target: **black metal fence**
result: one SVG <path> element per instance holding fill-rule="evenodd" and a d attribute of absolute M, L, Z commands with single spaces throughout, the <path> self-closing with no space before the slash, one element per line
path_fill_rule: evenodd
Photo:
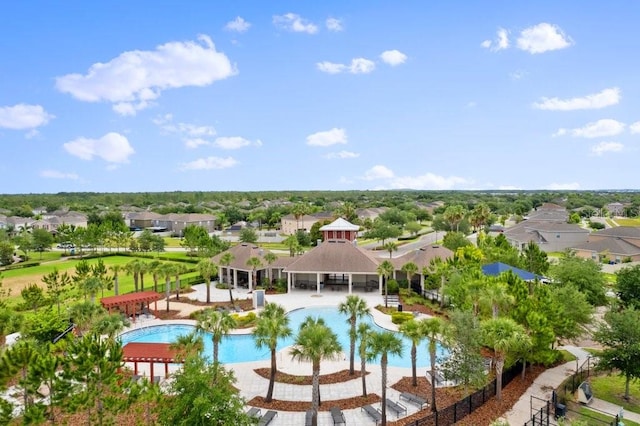
<path fill-rule="evenodd" d="M 576 372 L 563 381 L 556 391 L 558 403 L 565 403 L 568 395 L 572 396 L 583 382 L 590 377 L 594 370 L 595 362 L 593 358 L 589 357 L 576 369 Z"/>
<path fill-rule="evenodd" d="M 459 401 L 447 407 L 411 423 L 408 425 L 421 426 L 447 426 L 455 424 L 482 406 L 491 398 L 495 396 L 496 392 L 496 378 L 481 389 Z M 522 365 L 518 363 L 502 373 L 502 382 L 503 386 L 508 385 L 512 380 L 520 375 Z"/>

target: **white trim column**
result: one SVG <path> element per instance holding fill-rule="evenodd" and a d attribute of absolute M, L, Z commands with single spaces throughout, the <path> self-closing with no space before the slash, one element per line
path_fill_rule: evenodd
<path fill-rule="evenodd" d="M 422 295 L 424 295 L 424 283 L 425 281 L 424 274 L 420 274 L 420 284 Z"/>
<path fill-rule="evenodd" d="M 238 290 L 238 282 L 237 269 L 234 268 L 233 271 L 234 289 Z"/>
<path fill-rule="evenodd" d="M 348 293 L 351 294 L 352 294 L 352 288 L 353 280 L 352 273 L 349 273 L 348 276 Z"/>
<path fill-rule="evenodd" d="M 379 275 L 379 292 L 382 296 L 383 292 L 383 276 L 381 275 Z"/>
<path fill-rule="evenodd" d="M 251 271 L 249 271 L 248 274 L 248 290 L 251 291 L 253 290 L 253 284 L 252 279 L 253 281 L 253 275 Z"/>
<path fill-rule="evenodd" d="M 287 272 L 287 284 L 288 292 L 291 292 L 292 290 L 292 274 L 291 272 Z"/>
<path fill-rule="evenodd" d="M 320 273 L 316 273 L 316 280 L 317 294 L 319 294 L 321 293 L 320 284 L 320 277 L 321 277 Z"/>

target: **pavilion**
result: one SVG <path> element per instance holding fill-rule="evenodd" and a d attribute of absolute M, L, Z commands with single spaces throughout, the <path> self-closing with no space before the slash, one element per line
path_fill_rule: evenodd
<path fill-rule="evenodd" d="M 123 345 L 123 362 L 130 362 L 134 364 L 134 376 L 138 376 L 138 363 L 142 362 L 150 364 L 150 379 L 153 383 L 159 381 L 154 374 L 154 364 L 159 363 L 164 364 L 164 369 L 165 377 L 169 377 L 169 363 L 184 363 L 184 359 L 178 356 L 177 350 L 171 348 L 171 344 L 165 343 L 143 343 L 131 342 Z"/>
<path fill-rule="evenodd" d="M 132 315 L 134 322 L 138 311 L 137 307 L 146 305 L 149 310 L 150 302 L 154 302 L 154 310 L 157 310 L 157 301 L 165 297 L 161 294 L 153 291 L 146 291 L 144 292 L 137 292 L 101 298 L 100 303 L 109 313 L 116 308 L 127 316 Z"/>

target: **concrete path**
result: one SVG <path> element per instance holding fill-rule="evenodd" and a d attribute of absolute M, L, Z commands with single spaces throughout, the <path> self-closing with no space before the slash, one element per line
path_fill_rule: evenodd
<path fill-rule="evenodd" d="M 593 398 L 591 402 L 586 408 L 591 408 L 597 411 L 604 412 L 613 416 L 617 415 L 622 413 L 622 421 L 624 424 L 624 420 L 629 420 L 640 424 L 640 414 L 621 409 L 623 408 L 616 404 L 596 398 Z"/>
<path fill-rule="evenodd" d="M 511 426 L 519 426 L 523 425 L 530 420 L 532 412 L 538 411 L 545 404 L 543 401 L 551 400 L 552 391 L 560 385 L 565 379 L 576 371 L 577 366 L 581 365 L 591 354 L 575 346 L 565 346 L 560 349 L 565 349 L 573 354 L 578 358 L 578 362 L 572 361 L 556 367 L 547 370 L 538 376 L 533 383 L 514 405 L 511 410 L 506 413 L 504 417 Z M 532 395 L 542 400 L 531 399 Z"/>

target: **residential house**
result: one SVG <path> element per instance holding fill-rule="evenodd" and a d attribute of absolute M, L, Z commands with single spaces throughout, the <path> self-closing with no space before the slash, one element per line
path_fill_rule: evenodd
<path fill-rule="evenodd" d="M 310 231 L 312 226 L 317 222 L 326 220 L 330 220 L 334 218 L 333 214 L 330 212 L 320 212 L 296 218 L 293 214 L 284 215 L 281 219 L 281 233 L 285 235 L 294 235 L 298 230 L 302 230 L 306 232 Z"/>
<path fill-rule="evenodd" d="M 594 232 L 589 235 L 588 241 L 571 247 L 578 257 L 592 259 L 597 262 L 605 261 L 619 263 L 626 261 L 640 261 L 640 227 L 620 226 L 601 230 Z"/>

